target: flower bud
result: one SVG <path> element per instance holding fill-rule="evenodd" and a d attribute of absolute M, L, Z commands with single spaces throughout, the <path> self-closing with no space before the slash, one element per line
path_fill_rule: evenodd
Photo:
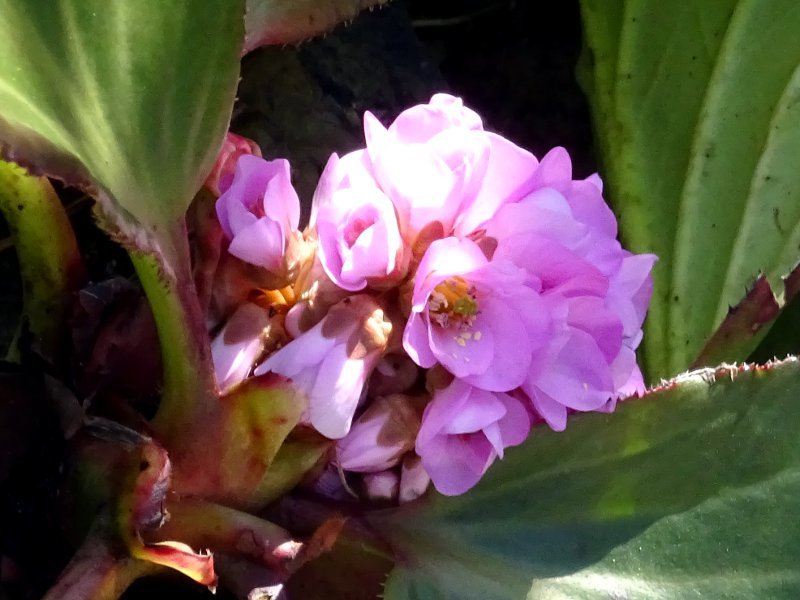
<path fill-rule="evenodd" d="M 376 473 L 368 473 L 363 476 L 363 485 L 365 494 L 371 501 L 385 503 L 390 502 L 394 502 L 398 496 L 399 486 L 399 476 L 394 470 L 387 470 Z"/>
<path fill-rule="evenodd" d="M 241 260 L 272 272 L 282 274 L 288 271 L 286 261 L 300 252 L 295 247 L 299 242 L 298 226 L 300 214 L 299 199 L 291 183 L 288 161 L 282 159 L 267 161 L 253 155 L 241 155 L 237 161 L 233 180 L 230 186 L 219 198 L 216 205 L 217 214 L 224 233 L 230 241 L 228 252 Z"/>
<path fill-rule="evenodd" d="M 236 163 L 240 156 L 247 155 L 262 156 L 260 148 L 254 141 L 230 132 L 228 132 L 212 169 L 205 182 L 205 187 L 218 197 L 228 189 L 233 181 Z"/>
<path fill-rule="evenodd" d="M 404 258 L 404 246 L 400 233 L 393 204 L 368 176 L 359 176 L 348 171 L 365 169 L 362 152 L 349 155 L 340 161 L 334 153 L 323 173 L 315 196 L 312 226 L 316 227 L 321 262 L 327 274 L 339 287 L 351 291 L 361 290 L 368 286 L 383 287 L 394 283 L 405 274 L 407 262 Z M 349 162 L 360 166 L 348 168 Z"/>
<path fill-rule="evenodd" d="M 400 480 L 399 495 L 399 503 L 406 503 L 417 499 L 425 493 L 431 481 L 430 477 L 425 470 L 422 464 L 421 458 L 417 454 L 409 453 L 404 458 L 402 463 Z"/>
<path fill-rule="evenodd" d="M 414 401 L 401 393 L 389 396 L 376 398 L 363 414 L 357 420 L 346 437 L 337 444 L 337 453 L 339 464 L 344 470 L 360 472 L 378 472 L 397 465 L 403 455 L 413 449 L 420 424 L 420 412 Z"/>

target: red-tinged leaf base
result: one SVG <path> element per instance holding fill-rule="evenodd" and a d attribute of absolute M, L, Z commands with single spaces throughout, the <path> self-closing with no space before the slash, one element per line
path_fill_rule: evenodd
<path fill-rule="evenodd" d="M 692 365 L 692 369 L 724 363 L 745 360 L 756 347 L 785 306 L 796 296 L 800 279 L 800 267 L 796 267 L 784 280 L 784 291 L 780 297 L 776 297 L 767 279 L 763 274 L 758 277 L 739 304 L 729 309 L 728 315 L 708 340 Z"/>

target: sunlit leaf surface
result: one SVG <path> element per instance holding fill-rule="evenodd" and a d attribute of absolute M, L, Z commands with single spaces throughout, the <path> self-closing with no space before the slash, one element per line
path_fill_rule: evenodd
<path fill-rule="evenodd" d="M 211 166 L 227 126 L 235 94 L 243 36 L 243 0 L 205 0 L 199 3 L 176 0 L 138 0 L 134 2 L 109 2 L 97 0 L 0 0 L 0 148 L 7 157 L 49 175 L 92 188 L 108 209 L 107 217 L 119 226 L 133 222 L 144 225 L 147 234 L 159 237 L 159 230 L 182 215 Z"/>
<path fill-rule="evenodd" d="M 455 499 L 436 496 L 430 502 L 376 518 L 375 523 L 398 547 L 398 566 L 387 582 L 385 599 L 657 598 L 797 598 L 800 594 L 800 439 L 800 366 L 793 360 L 757 369 L 707 371 L 686 375 L 641 399 L 624 402 L 613 415 L 576 414 L 565 432 L 559 434 L 540 426 L 524 446 L 511 450 L 504 461 L 493 466 L 475 489 Z"/>
<path fill-rule="evenodd" d="M 644 337 L 644 358 L 650 379 L 677 373 L 691 364 L 732 305 L 736 305 L 761 271 L 778 295 L 784 290 L 780 280 L 800 259 L 800 120 L 800 4 L 792 0 L 716 0 L 678 3 L 655 0 L 582 0 L 587 49 L 584 54 L 582 80 L 590 98 L 611 200 L 620 217 L 622 233 L 633 252 L 654 252 L 661 258 L 655 270 L 655 291 Z M 732 344 L 727 360 L 743 360 L 759 340 L 755 336 L 749 344 Z"/>

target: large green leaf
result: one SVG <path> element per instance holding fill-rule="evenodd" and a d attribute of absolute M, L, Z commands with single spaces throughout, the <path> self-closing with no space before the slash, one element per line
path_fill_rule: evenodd
<path fill-rule="evenodd" d="M 614 414 L 575 414 L 565 432 L 557 433 L 540 426 L 524 446 L 513 450 L 471 492 L 457 498 L 434 497 L 427 503 L 374 518 L 374 524 L 397 545 L 399 566 L 387 581 L 386 600 L 442 598 L 465 599 L 580 598 L 798 598 L 800 589 L 800 365 L 793 359 L 769 367 L 709 370 L 686 375 L 641 398 L 622 403 Z"/>
<path fill-rule="evenodd" d="M 796 42 L 800 23 L 800 4 L 792 0 L 716 0 L 676 3 L 657 0 L 582 0 L 586 40 L 583 81 L 590 98 L 612 200 L 620 216 L 622 232 L 633 251 L 657 253 L 661 259 L 655 270 L 655 290 L 645 334 L 644 357 L 651 378 L 679 372 L 691 364 L 710 335 L 726 316 L 729 306 L 737 304 L 760 271 L 765 273 L 774 290 L 782 290 L 780 280 L 800 259 L 800 170 L 795 162 L 800 150 L 800 45 Z M 728 360 L 743 359 L 759 340 L 730 349 Z"/>
<path fill-rule="evenodd" d="M 175 0 L 106 1 L 100 0 L 0 0 L 0 147 L 7 157 L 40 172 L 91 188 L 109 210 L 106 215 L 119 227 L 133 221 L 144 225 L 146 233 L 159 237 L 164 226 L 181 217 L 211 166 L 227 126 L 235 94 L 243 35 L 244 0 L 205 0 L 198 2 Z"/>

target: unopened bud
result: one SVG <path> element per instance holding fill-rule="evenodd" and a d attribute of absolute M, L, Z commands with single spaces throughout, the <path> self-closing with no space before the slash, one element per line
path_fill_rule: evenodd
<path fill-rule="evenodd" d="M 250 154 L 260 157 L 262 156 L 260 148 L 254 141 L 230 132 L 228 132 L 212 169 L 205 182 L 205 186 L 218 197 L 229 188 L 233 180 L 236 162 L 241 155 Z"/>
<path fill-rule="evenodd" d="M 365 493 L 368 498 L 374 502 L 393 502 L 397 499 L 399 487 L 399 475 L 394 471 L 389 470 L 376 473 L 368 473 L 363 476 L 363 484 Z"/>
<path fill-rule="evenodd" d="M 337 454 L 339 464 L 343 470 L 361 472 L 378 472 L 395 466 L 404 454 L 413 449 L 420 424 L 420 413 L 416 402 L 407 396 L 398 394 L 376 398 L 363 414 L 355 422 L 347 436 L 337 444 Z"/>
<path fill-rule="evenodd" d="M 406 503 L 415 500 L 424 494 L 428 487 L 431 481 L 429 476 L 422 466 L 421 458 L 417 454 L 410 453 L 405 456 L 402 463 L 400 479 L 399 498 L 399 503 Z"/>

